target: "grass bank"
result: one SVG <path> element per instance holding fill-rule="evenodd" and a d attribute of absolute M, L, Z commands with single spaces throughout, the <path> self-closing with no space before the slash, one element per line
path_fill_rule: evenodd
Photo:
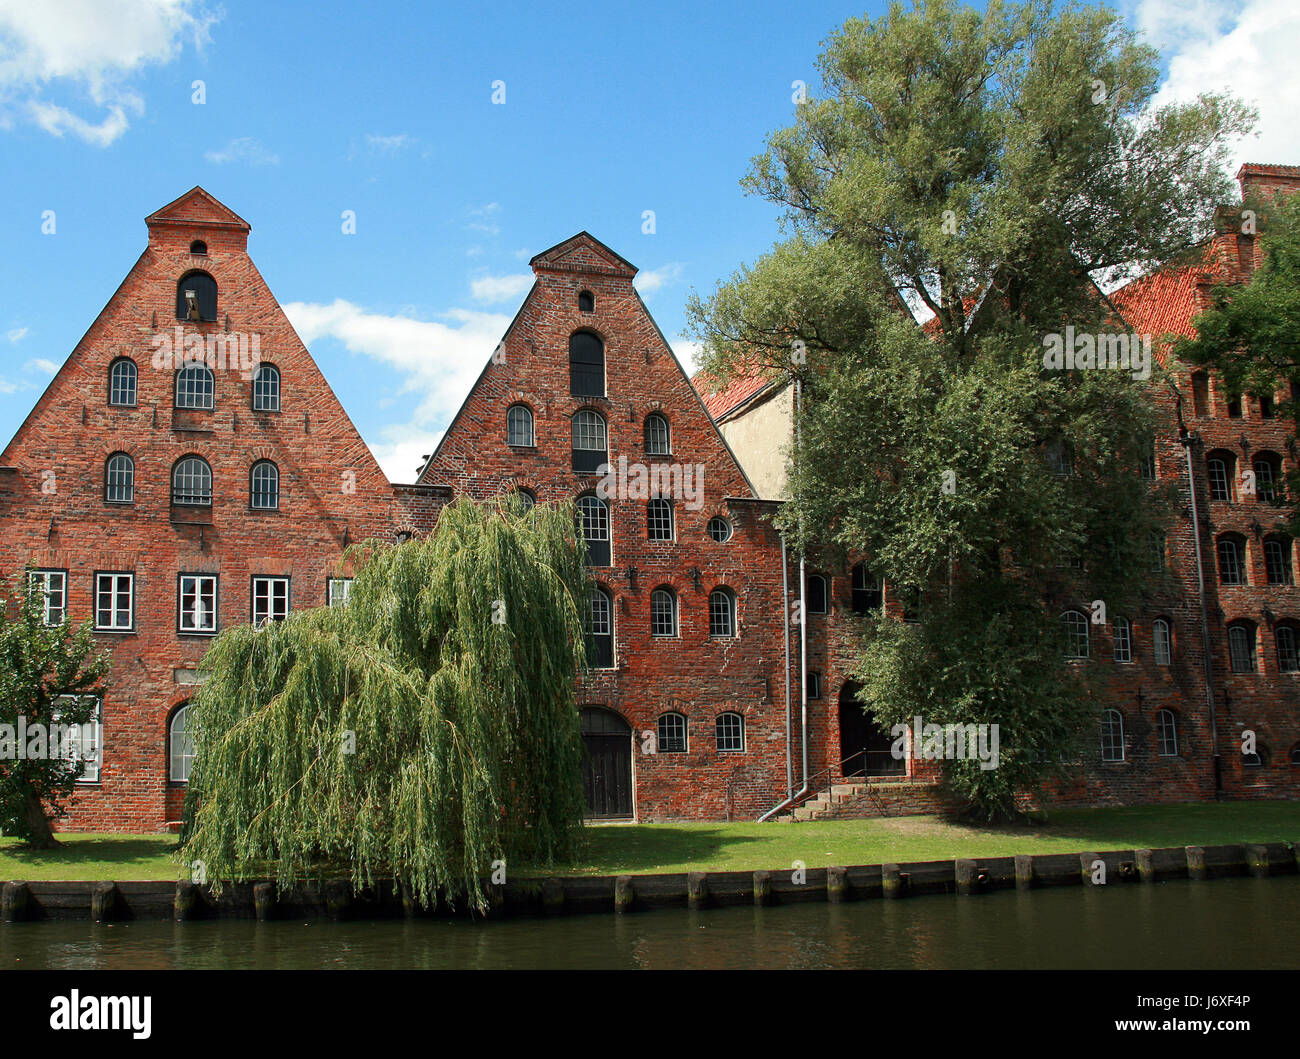
<path fill-rule="evenodd" d="M 585 850 L 573 863 L 551 870 L 554 874 L 595 875 L 685 872 L 691 870 L 733 871 L 788 868 L 796 859 L 811 867 L 1073 852 L 1077 851 L 1300 840 L 1300 802 L 1261 802 L 1253 803 L 1205 803 L 1148 807 L 1056 810 L 1020 826 L 984 827 L 954 824 L 932 816 L 820 821 L 799 824 L 715 823 L 676 823 L 586 827 Z M 59 850 L 27 851 L 16 839 L 0 838 L 0 880 L 175 880 L 179 875 L 174 835 L 62 834 Z"/>

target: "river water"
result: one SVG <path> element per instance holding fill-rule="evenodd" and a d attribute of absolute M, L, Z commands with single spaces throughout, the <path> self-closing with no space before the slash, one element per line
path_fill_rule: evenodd
<path fill-rule="evenodd" d="M 0 967 L 7 969 L 195 969 L 418 968 L 441 969 L 631 968 L 1120 969 L 1249 969 L 1300 968 L 1300 875 L 1266 879 L 1244 879 L 1003 892 L 971 897 L 944 896 L 761 908 L 739 908 L 477 921 L 438 920 L 331 923 L 226 921 L 117 923 L 49 922 L 0 924 Z"/>

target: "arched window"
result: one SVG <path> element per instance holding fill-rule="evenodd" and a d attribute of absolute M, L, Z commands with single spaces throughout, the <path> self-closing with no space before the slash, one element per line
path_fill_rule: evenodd
<path fill-rule="evenodd" d="M 179 320 L 202 321 L 215 321 L 217 317 L 217 299 L 218 289 L 215 281 L 207 272 L 196 271 L 186 274 L 177 283 L 176 315 Z"/>
<path fill-rule="evenodd" d="M 883 579 L 867 569 L 864 563 L 859 563 L 852 568 L 852 608 L 855 613 L 862 614 L 878 612 L 883 608 L 884 596 L 884 588 Z"/>
<path fill-rule="evenodd" d="M 709 611 L 710 637 L 727 638 L 736 636 L 735 597 L 729 588 L 719 588 L 711 592 L 709 599 Z"/>
<path fill-rule="evenodd" d="M 1221 585 L 1230 586 L 1238 586 L 1246 584 L 1245 562 L 1245 539 L 1235 534 L 1225 534 L 1219 538 L 1216 547 Z"/>
<path fill-rule="evenodd" d="M 717 748 L 718 752 L 741 752 L 745 749 L 744 734 L 744 719 L 739 713 L 731 712 L 724 712 L 717 716 L 715 726 Z"/>
<path fill-rule="evenodd" d="M 211 506 L 213 499 L 213 481 L 211 469 L 205 460 L 197 456 L 187 456 L 178 461 L 173 468 L 172 477 L 172 503 L 177 505 L 200 506 Z"/>
<path fill-rule="evenodd" d="M 1079 611 L 1071 610 L 1061 614 L 1060 618 L 1064 639 L 1064 657 L 1070 660 L 1085 659 L 1089 658 L 1089 631 L 1087 617 Z"/>
<path fill-rule="evenodd" d="M 1130 621 L 1125 617 L 1117 617 L 1114 622 L 1113 651 L 1114 661 L 1124 663 L 1132 662 L 1133 658 L 1132 647 L 1132 630 Z"/>
<path fill-rule="evenodd" d="M 673 592 L 665 588 L 654 589 L 651 595 L 651 627 L 652 637 L 674 637 L 678 635 L 678 620 L 677 601 Z"/>
<path fill-rule="evenodd" d="M 687 753 L 687 732 L 686 719 L 682 714 L 674 712 L 667 712 L 659 716 L 657 723 L 657 753 Z"/>
<path fill-rule="evenodd" d="M 824 614 L 828 612 L 828 594 L 826 578 L 819 574 L 812 574 L 806 578 L 806 600 L 808 612 L 814 614 Z"/>
<path fill-rule="evenodd" d="M 509 446 L 534 447 L 534 419 L 532 411 L 526 406 L 521 404 L 511 405 L 507 412 L 507 441 Z"/>
<path fill-rule="evenodd" d="M 571 389 L 572 395 L 604 397 L 605 393 L 605 362 L 604 345 L 599 337 L 589 331 L 578 331 L 571 335 L 569 342 Z"/>
<path fill-rule="evenodd" d="M 598 412 L 588 409 L 577 411 L 572 420 L 572 463 L 574 471 L 580 473 L 597 473 L 601 466 L 607 463 L 607 435 L 605 419 Z"/>
<path fill-rule="evenodd" d="M 1279 624 L 1275 629 L 1275 640 L 1276 644 L 1278 668 L 1280 672 L 1291 673 L 1300 672 L 1300 639 L 1294 626 Z"/>
<path fill-rule="evenodd" d="M 1156 459 L 1154 442 L 1149 438 L 1143 438 L 1139 444 L 1139 469 L 1142 480 L 1149 482 L 1154 481 L 1156 477 Z"/>
<path fill-rule="evenodd" d="M 1125 754 L 1122 716 L 1118 710 L 1108 709 L 1103 711 L 1101 723 L 1101 761 L 1106 762 L 1120 762 L 1124 760 Z"/>
<path fill-rule="evenodd" d="M 204 364 L 195 362 L 186 364 L 176 373 L 175 394 L 175 407 L 179 409 L 195 409 L 210 410 L 214 408 L 214 392 L 215 388 L 213 372 Z"/>
<path fill-rule="evenodd" d="M 525 488 L 515 488 L 511 494 L 511 498 L 519 504 L 524 512 L 532 511 L 536 504 L 536 498 L 532 492 Z"/>
<path fill-rule="evenodd" d="M 279 506 L 279 475 L 278 468 L 272 461 L 262 460 L 253 464 L 250 474 L 250 506 L 255 509 L 264 510 L 276 510 Z"/>
<path fill-rule="evenodd" d="M 1208 454 L 1206 459 L 1207 477 L 1211 501 L 1230 502 L 1233 498 L 1233 480 L 1235 476 L 1235 458 L 1232 453 L 1222 450 L 1217 450 Z"/>
<path fill-rule="evenodd" d="M 137 404 L 138 382 L 138 370 L 136 364 L 130 358 L 118 358 L 111 363 L 109 374 L 109 404 L 113 406 L 132 407 Z"/>
<path fill-rule="evenodd" d="M 105 466 L 105 501 L 112 503 L 133 503 L 134 469 L 133 460 L 128 454 L 119 452 L 110 456 Z"/>
<path fill-rule="evenodd" d="M 1283 479 L 1280 456 L 1271 452 L 1263 451 L 1255 454 L 1252 465 L 1255 477 L 1255 496 L 1259 503 L 1276 504 L 1283 502 L 1282 489 Z"/>
<path fill-rule="evenodd" d="M 594 312 L 594 296 L 591 291 L 583 290 L 578 294 L 578 306 L 581 312 Z"/>
<path fill-rule="evenodd" d="M 591 494 L 580 496 L 577 503 L 579 528 L 587 549 L 587 564 L 594 566 L 611 566 L 611 550 L 609 509 L 605 501 Z"/>
<path fill-rule="evenodd" d="M 189 704 L 185 703 L 173 711 L 168 723 L 168 740 L 169 780 L 174 783 L 188 783 L 195 754 L 194 741 L 187 722 Z"/>
<path fill-rule="evenodd" d="M 1271 585 L 1293 585 L 1293 576 L 1291 558 L 1291 542 L 1289 538 L 1275 535 L 1264 540 L 1264 552 L 1267 582 Z"/>
<path fill-rule="evenodd" d="M 190 246 L 190 254 L 204 257 L 208 252 L 207 244 L 201 240 L 194 240 Z"/>
<path fill-rule="evenodd" d="M 645 419 L 645 442 L 647 455 L 667 455 L 671 453 L 669 426 L 667 418 L 660 414 L 654 412 Z"/>
<path fill-rule="evenodd" d="M 253 376 L 252 395 L 252 407 L 254 411 L 273 412 L 280 412 L 281 380 L 279 369 L 273 365 L 262 363 Z"/>
<path fill-rule="evenodd" d="M 1238 621 L 1228 625 L 1228 640 L 1231 672 L 1236 673 L 1255 673 L 1257 669 L 1255 630 L 1253 623 Z"/>
<path fill-rule="evenodd" d="M 1174 757 L 1178 755 L 1177 731 L 1176 716 L 1172 710 L 1162 709 L 1157 712 L 1157 731 L 1158 755 L 1164 757 Z"/>
<path fill-rule="evenodd" d="M 670 541 L 674 540 L 673 511 L 672 505 L 669 500 L 661 498 L 652 498 L 647 503 L 647 523 L 648 539 L 652 541 Z"/>
<path fill-rule="evenodd" d="M 1172 656 L 1172 644 L 1171 625 L 1166 619 L 1158 618 L 1153 622 L 1152 634 L 1153 657 L 1156 665 L 1163 666 L 1170 666 Z"/>
<path fill-rule="evenodd" d="M 706 527 L 709 536 L 715 543 L 726 543 L 732 536 L 732 525 L 726 518 L 719 516 L 714 516 L 709 519 Z"/>
<path fill-rule="evenodd" d="M 612 598 L 608 590 L 601 586 L 594 586 L 590 591 L 586 626 L 588 663 L 591 668 L 600 669 L 612 668 L 614 664 L 613 639 L 613 615 Z"/>

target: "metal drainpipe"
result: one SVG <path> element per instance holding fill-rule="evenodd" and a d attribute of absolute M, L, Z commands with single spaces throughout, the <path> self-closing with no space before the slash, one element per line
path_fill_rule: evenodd
<path fill-rule="evenodd" d="M 784 631 L 785 721 L 786 768 L 787 778 L 787 801 L 793 794 L 793 765 L 791 747 L 790 639 L 788 615 L 789 607 L 788 566 L 786 543 L 784 533 L 781 538 L 782 578 L 782 619 Z"/>
<path fill-rule="evenodd" d="M 799 790 L 759 817 L 757 822 L 764 822 L 808 792 L 807 688 L 806 671 L 806 622 L 804 593 L 805 589 L 805 559 L 801 551 L 800 562 L 800 582 L 801 692 L 801 734 L 802 784 Z M 795 413 L 796 457 L 800 448 L 800 434 L 798 414 L 801 408 L 801 387 L 797 377 L 794 382 L 795 388 Z M 788 617 L 783 615 L 786 633 L 787 726 L 789 715 L 789 642 Z M 785 543 L 783 537 L 783 588 L 786 582 Z M 789 758 L 787 741 L 787 769 L 789 777 Z M 783 603 L 788 601 L 788 596 L 783 598 Z M 792 786 L 792 777 L 788 781 Z"/>
<path fill-rule="evenodd" d="M 1216 705 L 1215 701 L 1213 667 L 1205 589 L 1199 518 L 1192 453 L 1192 447 L 1195 435 L 1183 428 L 1180 433 L 1180 441 L 1185 450 L 1192 515 L 1200 613 L 1206 680 L 1206 695 L 1210 718 L 1214 791 L 1216 800 L 1222 795 L 1221 761 L 1218 747 Z"/>

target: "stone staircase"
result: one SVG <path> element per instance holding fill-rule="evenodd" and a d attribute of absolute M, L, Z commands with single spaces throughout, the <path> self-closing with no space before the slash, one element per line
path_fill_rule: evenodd
<path fill-rule="evenodd" d="M 951 807 L 935 783 L 891 779 L 887 780 L 852 780 L 833 785 L 776 819 L 782 822 L 799 822 L 822 819 L 856 819 L 885 816 L 936 814 L 948 811 Z"/>

